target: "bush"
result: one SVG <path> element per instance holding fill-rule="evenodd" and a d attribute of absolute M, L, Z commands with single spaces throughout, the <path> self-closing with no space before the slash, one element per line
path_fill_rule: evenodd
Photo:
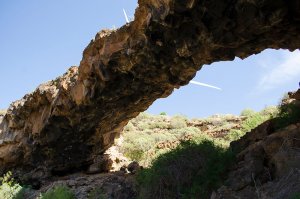
<path fill-rule="evenodd" d="M 167 122 L 161 121 L 152 121 L 149 125 L 149 129 L 153 129 L 157 128 L 162 129 L 166 129 L 170 126 L 169 125 Z"/>
<path fill-rule="evenodd" d="M 68 187 L 64 186 L 60 186 L 62 185 L 58 186 L 57 186 L 49 190 L 45 193 L 41 195 L 40 199 L 75 199 L 75 197 L 71 190 Z"/>
<path fill-rule="evenodd" d="M 182 116 L 175 116 L 171 118 L 170 124 L 170 128 L 174 129 L 178 129 L 187 127 L 186 118 L 185 118 Z"/>
<path fill-rule="evenodd" d="M 240 138 L 245 135 L 246 132 L 245 132 L 241 130 L 233 129 L 229 131 L 229 132 L 225 137 L 227 140 L 232 141 L 238 140 Z"/>
<path fill-rule="evenodd" d="M 140 121 L 137 125 L 138 130 L 142 130 L 141 131 L 149 129 L 150 127 L 149 123 Z"/>
<path fill-rule="evenodd" d="M 217 146 L 212 141 L 203 141 L 199 143 L 193 142 L 182 142 L 176 149 L 161 155 L 153 162 L 151 167 L 140 171 L 137 176 L 140 187 L 139 199 L 152 199 L 154 194 L 158 199 L 189 198 L 209 198 L 212 191 L 218 188 L 221 184 L 228 168 L 231 164 L 234 156 L 232 152 Z"/>
<path fill-rule="evenodd" d="M 278 115 L 279 111 L 278 107 L 276 106 L 269 106 L 265 108 L 261 111 L 260 110 L 260 114 L 266 116 L 270 116 L 272 118 L 276 117 Z"/>
<path fill-rule="evenodd" d="M 222 117 L 218 115 L 214 116 L 213 116 L 206 119 L 205 121 L 216 127 L 220 127 L 226 125 L 227 123 L 226 118 L 224 117 Z"/>
<path fill-rule="evenodd" d="M 141 161 L 146 151 L 150 150 L 155 144 L 155 138 L 152 136 L 146 133 L 140 132 L 128 132 L 124 138 L 124 142 L 121 147 L 121 151 L 124 155 L 132 160 L 139 161 L 137 162 Z"/>
<path fill-rule="evenodd" d="M 278 129 L 283 128 L 291 124 L 296 123 L 300 120 L 300 109 L 299 105 L 293 103 L 289 103 L 287 104 L 283 103 L 279 105 L 279 111 L 278 116 L 275 120 L 275 128 Z"/>
<path fill-rule="evenodd" d="M 151 118 L 151 115 L 145 112 L 143 112 L 139 114 L 136 118 L 136 120 L 142 120 Z"/>
<path fill-rule="evenodd" d="M 194 127 L 183 127 L 185 128 L 176 129 L 172 129 L 168 132 L 177 138 L 178 139 L 179 139 L 184 136 L 187 135 L 195 136 L 201 133 L 201 132 L 198 128 Z"/>
<path fill-rule="evenodd" d="M 168 141 L 173 141 L 177 139 L 175 136 L 168 132 L 164 133 L 156 133 L 152 134 L 152 136 L 155 142 L 156 143 Z"/>
<path fill-rule="evenodd" d="M 256 112 L 254 110 L 250 109 L 244 109 L 240 114 L 240 116 L 243 116 L 248 117 L 254 115 Z"/>
<path fill-rule="evenodd" d="M 256 128 L 256 127 L 270 118 L 269 116 L 264 116 L 258 113 L 256 113 L 252 115 L 244 121 L 243 120 L 241 127 L 242 125 L 242 129 L 246 134 L 246 132 L 250 132 L 252 129 Z"/>
<path fill-rule="evenodd" d="M 10 172 L 9 172 L 4 175 L 4 176 L 0 178 L 1 183 L 0 190 L 0 198 L 7 199 L 22 199 L 25 189 L 17 183 L 15 181 L 12 177 L 12 173 Z"/>
<path fill-rule="evenodd" d="M 272 114 L 260 113 L 254 113 L 250 116 L 248 116 L 248 118 L 244 121 L 243 121 L 241 125 L 241 129 L 237 130 L 238 129 L 233 129 L 229 131 L 225 138 L 226 139 L 230 141 L 234 141 L 237 140 L 243 136 L 248 132 L 255 128 L 259 125 L 266 121 L 272 117 Z"/>

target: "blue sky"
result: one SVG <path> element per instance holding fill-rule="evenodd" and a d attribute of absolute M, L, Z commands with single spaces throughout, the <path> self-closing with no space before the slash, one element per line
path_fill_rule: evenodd
<path fill-rule="evenodd" d="M 125 1 L 115 0 L 106 1 L 92 0 L 54 0 L 50 1 L 42 0 L 11 0 L 9 1 L 0 1 L 0 56 L 1 60 L 0 71 L 0 109 L 7 108 L 11 102 L 22 97 L 27 93 L 33 91 L 39 84 L 52 79 L 62 74 L 72 65 L 78 65 L 81 59 L 83 50 L 98 31 L 105 28 L 119 27 L 125 23 L 123 8 L 127 11 L 128 15 L 132 17 L 137 4 L 136 0 Z M 244 108 L 251 108 L 255 110 L 260 110 L 268 105 L 276 105 L 285 92 L 297 89 L 300 78 L 300 52 L 296 51 L 291 53 L 287 51 L 266 50 L 262 53 L 250 57 L 244 60 L 237 58 L 232 62 L 219 62 L 208 66 L 204 66 L 202 70 L 198 72 L 194 80 L 214 85 L 222 88 L 222 91 L 190 84 L 177 90 L 168 98 L 158 100 L 149 108 L 148 112 L 156 114 L 163 112 L 173 115 L 182 114 L 192 117 L 203 117 L 218 113 L 228 113 L 239 114 Z"/>

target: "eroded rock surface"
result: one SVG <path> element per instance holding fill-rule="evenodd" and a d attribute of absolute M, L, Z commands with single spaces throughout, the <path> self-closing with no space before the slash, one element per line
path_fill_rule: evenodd
<path fill-rule="evenodd" d="M 211 199 L 228 199 L 237 198 L 250 199 L 254 198 L 271 199 L 292 198 L 295 194 L 300 193 L 300 118 L 297 119 L 297 122 L 280 129 L 274 128 L 276 118 L 264 123 L 247 134 L 239 140 L 232 143 L 232 148 L 238 151 L 237 160 L 234 166 L 229 173 L 228 177 L 224 184 L 217 192 L 213 193 Z M 294 93 L 290 93 L 290 97 L 295 98 L 285 101 L 299 106 L 295 108 L 300 108 L 299 98 L 300 90 Z"/>
<path fill-rule="evenodd" d="M 122 172 L 115 172 L 111 173 L 99 174 L 91 175 L 87 175 L 82 173 L 78 173 L 57 178 L 53 182 L 45 184 L 40 190 L 34 190 L 30 189 L 25 191 L 24 198 L 29 199 L 38 199 L 41 193 L 44 193 L 49 190 L 58 186 L 65 186 L 71 189 L 74 194 L 76 199 L 85 199 L 90 198 L 95 199 L 99 198 L 110 199 L 131 199 L 136 198 L 137 190 L 133 175 Z"/>
<path fill-rule="evenodd" d="M 124 126 L 129 120 L 148 108 L 157 98 L 166 97 L 172 93 L 173 89 L 187 84 L 195 75 L 202 65 L 224 60 L 233 60 L 236 56 L 242 58 L 258 53 L 267 48 L 296 50 L 300 47 L 300 5 L 298 0 L 226 0 L 222 1 L 216 0 L 209 1 L 205 0 L 139 0 L 139 6 L 136 11 L 134 21 L 115 31 L 106 30 L 99 32 L 86 48 L 83 53 L 83 57 L 79 67 L 73 67 L 64 75 L 55 80 L 39 86 L 37 90 L 16 102 L 12 103 L 0 125 L 0 163 L 1 173 L 11 170 L 23 176 L 23 180 L 36 179 L 47 176 L 64 174 L 68 172 L 87 169 L 105 150 L 109 148 Z"/>

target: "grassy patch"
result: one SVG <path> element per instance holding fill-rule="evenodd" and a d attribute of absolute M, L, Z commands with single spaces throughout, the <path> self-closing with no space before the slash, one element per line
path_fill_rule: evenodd
<path fill-rule="evenodd" d="M 71 190 L 68 187 L 64 186 L 57 186 L 49 190 L 45 193 L 41 195 L 40 199 L 75 199 L 75 197 Z"/>
<path fill-rule="evenodd" d="M 154 194 L 157 199 L 185 198 L 189 199 L 198 198 L 208 198 L 213 190 L 218 188 L 221 184 L 228 168 L 231 164 L 233 162 L 234 156 L 231 151 L 215 145 L 212 141 L 203 140 L 199 143 L 193 141 L 181 143 L 176 149 L 161 155 L 154 161 L 151 167 L 143 170 L 138 174 L 137 179 L 140 186 L 140 191 L 139 198 L 144 199 L 153 198 Z"/>

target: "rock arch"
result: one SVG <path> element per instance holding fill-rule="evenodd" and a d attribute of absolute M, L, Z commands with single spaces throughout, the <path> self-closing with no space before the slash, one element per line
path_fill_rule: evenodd
<path fill-rule="evenodd" d="M 139 5 L 135 14 L 135 20 L 114 31 L 106 30 L 100 31 L 83 52 L 83 57 L 79 67 L 72 67 L 62 76 L 54 80 L 41 85 L 32 93 L 27 95 L 22 99 L 11 104 L 10 108 L 0 124 L 0 168 L 2 173 L 8 170 L 12 170 L 28 178 L 37 178 L 74 170 L 83 169 L 90 164 L 109 147 L 129 120 L 148 108 L 157 98 L 166 97 L 172 93 L 173 89 L 186 84 L 191 80 L 202 65 L 224 60 L 233 60 L 236 56 L 242 58 L 258 53 L 267 48 L 296 50 L 300 48 L 300 0 L 201 0 L 139 0 Z"/>

